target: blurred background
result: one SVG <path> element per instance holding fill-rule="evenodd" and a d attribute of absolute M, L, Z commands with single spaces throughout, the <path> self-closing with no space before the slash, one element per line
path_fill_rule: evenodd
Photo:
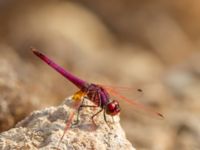
<path fill-rule="evenodd" d="M 31 46 L 39 49 L 51 58 L 78 76 L 88 81 L 107 85 L 120 86 L 125 86 L 135 88 L 141 88 L 144 92 L 142 96 L 138 96 L 137 90 L 130 90 L 123 94 L 133 99 L 135 98 L 140 102 L 164 114 L 165 119 L 161 120 L 149 113 L 138 111 L 122 100 L 120 102 L 122 109 L 121 118 L 121 122 L 126 132 L 127 137 L 138 150 L 200 150 L 200 50 L 200 0 L 183 0 L 179 1 L 167 0 L 111 0 L 107 1 L 99 0 L 24 0 L 0 0 L 0 131 L 2 132 L 12 127 L 31 112 L 46 107 L 59 105 L 67 97 L 73 94 L 77 89 L 69 82 L 34 56 L 30 50 Z"/>

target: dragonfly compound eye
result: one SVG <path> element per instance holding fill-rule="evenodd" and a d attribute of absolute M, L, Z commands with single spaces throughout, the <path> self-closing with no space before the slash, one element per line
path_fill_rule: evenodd
<path fill-rule="evenodd" d="M 106 107 L 106 113 L 113 116 L 118 114 L 120 111 L 120 109 L 118 101 L 114 100 L 113 101 L 107 104 Z"/>

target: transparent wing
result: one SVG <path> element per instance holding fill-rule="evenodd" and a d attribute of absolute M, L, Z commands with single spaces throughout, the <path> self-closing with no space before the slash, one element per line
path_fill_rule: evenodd
<path fill-rule="evenodd" d="M 155 111 L 148 107 L 143 105 L 132 99 L 130 99 L 124 96 L 117 90 L 115 89 L 120 89 L 122 88 L 127 89 L 126 87 L 124 88 L 125 87 L 120 87 L 116 88 L 114 87 L 101 85 L 102 87 L 106 89 L 111 96 L 121 99 L 125 100 L 126 102 L 136 107 L 137 108 L 141 109 L 152 114 L 152 115 L 157 116 L 160 118 L 164 118 L 164 116 L 160 113 L 156 111 Z M 142 90 L 136 90 L 139 92 L 141 91 L 142 93 Z M 130 89 L 132 88 L 127 88 Z"/>
<path fill-rule="evenodd" d="M 130 95 L 128 96 L 135 98 L 133 99 L 137 99 L 140 98 L 143 94 L 143 90 L 139 88 L 130 87 L 122 86 L 117 86 L 107 85 L 97 84 L 100 86 L 108 90 L 112 90 L 116 91 L 116 92 L 121 94 L 122 95 Z"/>
<path fill-rule="evenodd" d="M 109 88 L 112 89 L 117 89 L 121 91 L 121 90 L 124 91 L 122 90 L 128 91 L 132 91 L 143 92 L 142 89 L 138 88 L 129 87 L 123 86 L 115 86 L 111 85 L 97 84 L 103 87 Z"/>
<path fill-rule="evenodd" d="M 70 113 L 67 121 L 66 124 L 63 134 L 58 143 L 58 146 L 56 147 L 59 147 L 61 142 L 63 139 L 67 131 L 70 127 L 73 120 L 74 116 L 76 112 L 79 108 L 81 106 L 82 100 L 85 94 L 84 92 L 80 91 L 79 91 L 75 93 L 72 98 L 74 101 L 74 103 L 72 107 L 73 111 L 71 112 Z"/>

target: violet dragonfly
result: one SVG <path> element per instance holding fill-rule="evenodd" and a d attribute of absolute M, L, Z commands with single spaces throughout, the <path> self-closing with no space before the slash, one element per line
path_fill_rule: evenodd
<path fill-rule="evenodd" d="M 82 107 L 99 107 L 100 109 L 98 112 L 92 115 L 91 119 L 94 125 L 96 126 L 94 119 L 97 115 L 103 111 L 104 119 L 107 124 L 108 124 L 106 117 L 106 115 L 114 116 L 120 113 L 120 107 L 119 103 L 116 99 L 112 99 L 112 97 L 110 96 L 117 97 L 120 99 L 122 99 L 135 106 L 151 113 L 162 118 L 164 117 L 161 113 L 154 111 L 149 108 L 144 106 L 133 100 L 127 98 L 119 93 L 115 88 L 115 87 L 103 85 L 98 84 L 90 83 L 79 78 L 72 74 L 68 71 L 64 69 L 48 57 L 40 52 L 36 49 L 35 48 L 31 48 L 34 54 L 37 56 L 54 69 L 70 81 L 79 88 L 79 91 L 74 94 L 72 98 L 75 102 L 73 107 L 77 110 L 77 117 L 76 124 L 78 124 L 79 120 L 78 118 L 81 106 Z M 64 132 L 59 142 L 59 144 L 62 140 L 66 132 L 70 127 L 75 113 L 71 113 L 69 117 L 65 127 Z M 86 97 L 95 104 L 93 105 L 95 106 L 85 105 L 83 104 L 84 100 L 85 96 Z M 123 89 L 127 89 L 124 87 L 119 87 L 119 88 Z M 138 92 L 142 92 L 141 89 L 138 89 Z"/>

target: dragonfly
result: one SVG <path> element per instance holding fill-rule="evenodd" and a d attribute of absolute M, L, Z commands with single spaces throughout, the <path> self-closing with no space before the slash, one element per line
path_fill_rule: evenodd
<path fill-rule="evenodd" d="M 85 81 L 74 75 L 57 64 L 47 56 L 35 48 L 31 48 L 32 52 L 51 67 L 61 74 L 62 75 L 71 82 L 77 87 L 78 87 L 79 91 L 74 94 L 73 94 L 72 98 L 74 101 L 73 109 L 77 110 L 77 118 L 75 124 L 79 124 L 79 113 L 82 107 L 98 107 L 101 109 L 91 116 L 92 123 L 96 126 L 97 126 L 94 119 L 98 115 L 103 111 L 104 120 L 108 125 L 107 116 L 108 115 L 114 117 L 120 113 L 120 106 L 118 100 L 117 100 L 112 97 L 116 97 L 124 100 L 130 104 L 142 109 L 162 118 L 164 118 L 164 116 L 160 113 L 153 110 L 131 99 L 129 99 L 124 96 L 117 91 L 115 87 L 111 86 L 92 83 Z M 65 127 L 64 132 L 59 142 L 59 144 L 62 140 L 66 132 L 70 127 L 75 113 L 71 113 L 71 114 L 68 118 L 68 120 Z M 84 99 L 86 98 L 90 100 L 90 101 L 94 103 L 94 105 L 84 105 Z M 128 89 L 125 87 L 117 87 L 120 89 Z M 141 89 L 137 89 L 138 93 L 143 91 Z"/>

